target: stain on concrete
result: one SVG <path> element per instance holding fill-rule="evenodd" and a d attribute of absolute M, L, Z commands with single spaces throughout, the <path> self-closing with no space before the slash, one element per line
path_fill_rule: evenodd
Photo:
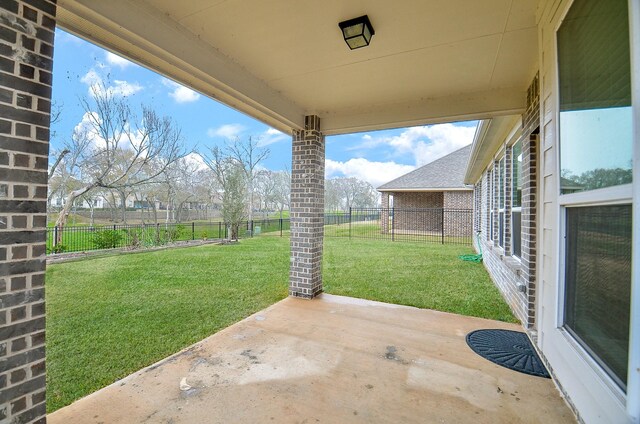
<path fill-rule="evenodd" d="M 408 362 L 400 357 L 397 353 L 397 348 L 394 346 L 387 346 L 386 349 L 387 350 L 385 354 L 384 353 L 384 358 L 390 360 L 398 362 L 404 365 L 408 365 Z"/>

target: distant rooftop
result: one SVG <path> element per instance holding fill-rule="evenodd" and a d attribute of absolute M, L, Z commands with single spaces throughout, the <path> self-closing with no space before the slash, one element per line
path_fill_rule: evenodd
<path fill-rule="evenodd" d="M 463 182 L 466 169 L 471 149 L 471 145 L 469 145 L 438 159 L 378 187 L 378 191 L 410 190 L 414 190 L 418 191 L 423 190 L 470 189 Z"/>

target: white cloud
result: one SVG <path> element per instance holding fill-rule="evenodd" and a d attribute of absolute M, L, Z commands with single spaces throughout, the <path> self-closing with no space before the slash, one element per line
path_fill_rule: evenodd
<path fill-rule="evenodd" d="M 258 147 L 264 147 L 276 143 L 287 140 L 291 140 L 291 137 L 284 133 L 280 131 L 273 128 L 269 128 L 259 136 Z"/>
<path fill-rule="evenodd" d="M 168 95 L 172 98 L 178 103 L 188 103 L 197 101 L 200 97 L 200 94 L 195 91 L 191 89 L 166 78 L 162 78 L 162 84 L 171 89 Z"/>
<path fill-rule="evenodd" d="M 390 147 L 395 155 L 412 155 L 415 159 L 416 166 L 422 166 L 471 143 L 475 132 L 475 127 L 464 126 L 449 123 L 407 128 L 398 135 L 389 137 L 373 137 L 367 134 L 362 137 L 363 141 L 351 150 L 364 150 L 378 148 L 382 146 Z"/>
<path fill-rule="evenodd" d="M 107 86 L 102 76 L 94 69 L 90 69 L 80 80 L 89 87 L 88 91 L 90 96 L 94 96 L 96 94 L 105 94 L 105 92 L 110 96 L 123 97 L 132 95 L 144 89 L 141 85 L 135 82 L 133 83 L 122 80 L 114 80 L 114 84 Z"/>
<path fill-rule="evenodd" d="M 207 135 L 210 137 L 216 137 L 233 138 L 238 136 L 246 129 L 243 125 L 239 124 L 226 124 L 216 128 L 209 128 L 207 131 Z"/>
<path fill-rule="evenodd" d="M 124 69 L 129 66 L 135 64 L 130 61 L 111 52 L 107 51 L 105 55 L 105 59 L 108 64 L 114 66 L 121 68 L 119 69 Z"/>
<path fill-rule="evenodd" d="M 372 161 L 362 158 L 354 158 L 344 162 L 335 161 L 330 159 L 326 159 L 325 164 L 325 177 L 329 178 L 341 176 L 348 177 L 354 177 L 369 182 L 372 186 L 377 187 L 411 171 L 416 168 L 409 165 L 404 165 L 393 162 L 378 162 Z"/>
<path fill-rule="evenodd" d="M 184 161 L 191 167 L 197 171 L 208 169 L 208 167 L 205 162 L 201 155 L 195 152 L 193 152 L 188 154 L 184 157 Z"/>
<path fill-rule="evenodd" d="M 74 134 L 85 134 L 88 140 L 96 147 L 102 149 L 106 147 L 106 143 L 104 138 L 102 138 L 95 128 L 95 123 L 100 123 L 100 118 L 96 112 L 85 112 L 81 120 L 74 128 Z"/>

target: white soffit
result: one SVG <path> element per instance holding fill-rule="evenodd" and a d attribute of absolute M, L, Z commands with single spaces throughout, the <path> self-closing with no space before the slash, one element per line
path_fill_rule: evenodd
<path fill-rule="evenodd" d="M 528 84 L 535 73 L 537 53 L 536 0 L 452 0 L 358 1 L 328 0 L 321 2 L 298 0 L 198 0 L 186 1 L 162 0 L 126 1 L 58 0 L 58 17 L 61 27 L 117 52 L 282 130 L 301 127 L 304 114 L 318 114 L 321 118 L 323 132 L 331 134 L 467 119 L 477 119 L 523 112 Z M 350 51 L 342 39 L 337 22 L 368 13 L 376 32 L 369 47 Z"/>
<path fill-rule="evenodd" d="M 512 141 L 514 137 L 518 137 L 522 129 L 522 119 L 521 115 L 513 115 L 509 116 L 502 116 L 482 121 L 477 127 L 464 179 L 464 183 L 469 185 L 474 184 L 479 180 L 484 170 L 489 164 L 501 146 Z"/>

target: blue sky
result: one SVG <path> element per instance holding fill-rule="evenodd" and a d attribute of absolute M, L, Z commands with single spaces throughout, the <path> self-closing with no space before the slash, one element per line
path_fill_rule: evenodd
<path fill-rule="evenodd" d="M 149 104 L 161 115 L 171 116 L 181 128 L 188 149 L 204 149 L 208 146 L 221 145 L 229 138 L 255 136 L 272 152 L 263 165 L 270 170 L 279 170 L 291 167 L 291 146 L 290 137 L 256 120 L 173 82 L 157 74 L 61 30 L 57 30 L 55 43 L 53 99 L 62 109 L 60 120 L 53 125 L 52 153 L 61 148 L 76 126 L 82 124 L 84 113 L 79 101 L 80 97 L 90 95 L 90 85 L 102 80 L 113 92 L 129 96 L 133 105 Z M 326 137 L 326 173 L 328 178 L 342 176 L 357 177 L 377 186 L 466 145 L 472 141 L 476 125 L 474 122 L 435 125 Z"/>

